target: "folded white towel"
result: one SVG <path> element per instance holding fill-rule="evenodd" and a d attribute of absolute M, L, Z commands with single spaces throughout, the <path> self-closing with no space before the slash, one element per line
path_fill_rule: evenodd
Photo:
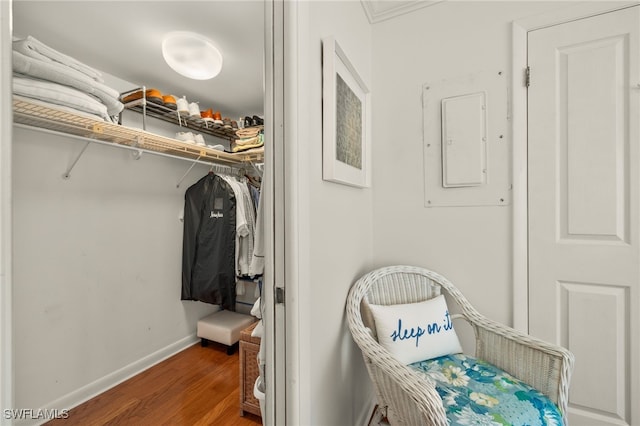
<path fill-rule="evenodd" d="M 60 52 L 43 43 L 31 36 L 28 36 L 24 39 L 13 41 L 13 49 L 36 59 L 54 61 L 72 68 L 86 75 L 99 82 L 104 82 L 101 72 L 81 62 L 74 58 Z"/>
<path fill-rule="evenodd" d="M 119 94 L 117 91 L 95 80 L 80 72 L 54 61 L 50 62 L 42 61 L 25 55 L 15 50 L 13 52 L 13 71 L 18 73 L 64 85 L 69 86 L 96 97 L 107 107 L 108 113 L 111 116 L 117 115 L 124 109 L 124 105 L 118 100 Z"/>
<path fill-rule="evenodd" d="M 251 309 L 250 314 L 260 319 L 262 318 L 261 304 L 261 300 L 260 297 L 258 297 Z"/>
<path fill-rule="evenodd" d="M 95 98 L 74 88 L 47 81 L 33 79 L 14 74 L 13 79 L 13 93 L 19 95 L 30 98 L 37 99 L 58 105 L 61 105 L 99 116 L 106 121 L 110 121 L 106 106 Z"/>

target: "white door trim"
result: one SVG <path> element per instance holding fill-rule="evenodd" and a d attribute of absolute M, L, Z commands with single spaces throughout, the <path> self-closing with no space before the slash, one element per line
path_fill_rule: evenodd
<path fill-rule="evenodd" d="M 12 131 L 13 127 L 12 96 L 0 96 L 0 103 L 0 384 L 0 408 L 2 413 L 7 409 L 13 408 L 13 381 L 12 308 L 12 204 L 11 185 L 12 167 Z M 0 54 L 2 58 L 11 58 L 12 41 L 12 1 L 0 1 Z M 12 60 L 3 60 L 0 66 L 0 94 L 12 94 Z M 2 424 L 11 424 L 11 420 L 3 419 Z"/>
<path fill-rule="evenodd" d="M 281 63 L 282 53 L 282 2 L 270 0 L 265 2 L 265 52 L 264 56 L 265 78 L 265 138 L 272 142 L 269 150 L 265 151 L 265 170 L 262 188 L 262 196 L 265 202 L 264 216 L 265 260 L 265 267 L 261 299 L 264 307 L 265 334 L 263 339 L 265 362 L 265 376 L 266 394 L 263 423 L 269 425 L 284 421 L 284 404 L 285 392 L 280 390 L 281 385 L 277 378 L 284 375 L 276 355 L 284 353 L 277 340 L 279 323 L 284 322 L 274 300 L 274 288 L 280 276 L 279 257 L 275 255 L 276 250 L 281 244 L 276 230 L 280 224 L 281 210 L 280 191 L 276 190 L 279 175 L 277 171 L 281 161 L 280 151 L 281 143 L 280 129 L 282 100 L 277 87 L 281 87 L 282 69 Z"/>
<path fill-rule="evenodd" d="M 512 152 L 513 172 L 513 230 L 513 327 L 527 333 L 529 328 L 528 319 L 528 199 L 527 128 L 527 90 L 524 84 L 524 75 L 527 64 L 527 33 L 534 30 L 625 8 L 638 5 L 639 1 L 612 2 L 603 1 L 599 2 L 582 2 L 546 13 L 513 21 L 512 27 L 512 128 L 513 148 Z"/>
<path fill-rule="evenodd" d="M 266 0 L 265 6 L 265 137 L 270 143 L 270 149 L 265 152 L 265 170 L 263 184 L 263 195 L 265 202 L 264 218 L 265 244 L 265 267 L 262 294 L 265 326 L 264 344 L 266 388 L 265 413 L 262 420 L 265 425 L 288 424 L 287 407 L 293 405 L 287 403 L 292 393 L 287 391 L 288 383 L 287 362 L 290 357 L 287 351 L 286 322 L 287 314 L 284 307 L 290 303 L 288 296 L 285 304 L 278 304 L 275 300 L 275 287 L 285 288 L 285 266 L 288 260 L 285 256 L 285 178 L 284 128 L 285 104 L 285 43 L 285 2 L 281 0 Z"/>

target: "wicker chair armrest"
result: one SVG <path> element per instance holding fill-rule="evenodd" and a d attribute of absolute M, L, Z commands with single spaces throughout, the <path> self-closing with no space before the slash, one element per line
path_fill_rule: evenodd
<path fill-rule="evenodd" d="M 569 351 L 561 346 L 549 343 L 487 318 L 476 310 L 467 300 L 462 293 L 445 278 L 439 276 L 439 282 L 460 307 L 462 311 L 462 315 L 474 328 L 476 336 L 476 357 L 488 362 L 528 384 L 546 395 L 554 402 L 565 416 L 567 412 L 569 386 L 574 364 L 574 355 Z"/>
<path fill-rule="evenodd" d="M 573 354 L 565 348 L 558 345 L 552 344 L 496 322 L 477 314 L 476 318 L 469 319 L 476 333 L 476 357 L 492 364 L 528 384 L 546 395 L 557 404 L 563 414 L 566 414 L 570 380 L 575 360 Z"/>

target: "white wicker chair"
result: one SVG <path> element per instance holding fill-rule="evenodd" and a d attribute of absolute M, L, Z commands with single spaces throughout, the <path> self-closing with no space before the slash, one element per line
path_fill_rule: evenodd
<path fill-rule="evenodd" d="M 543 393 L 558 406 L 566 423 L 569 384 L 574 362 L 573 354 L 564 348 L 539 340 L 484 317 L 473 308 L 459 290 L 448 280 L 435 272 L 412 266 L 391 266 L 375 270 L 361 277 L 349 292 L 346 309 L 350 331 L 362 354 L 377 395 L 379 416 L 386 417 L 392 425 L 428 425 L 447 426 L 447 421 L 442 401 L 433 384 L 426 380 L 418 373 L 395 359 L 392 354 L 376 341 L 374 320 L 367 305 L 372 304 L 386 305 L 419 302 L 443 294 L 458 305 L 460 313 L 451 318 L 462 318 L 469 322 L 474 329 L 476 340 L 475 357 L 490 363 L 521 380 Z"/>

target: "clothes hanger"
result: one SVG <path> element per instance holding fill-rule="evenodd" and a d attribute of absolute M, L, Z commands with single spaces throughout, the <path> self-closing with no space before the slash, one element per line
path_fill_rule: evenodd
<path fill-rule="evenodd" d="M 247 179 L 249 184 L 250 184 L 258 189 L 262 188 L 261 187 L 261 181 L 255 177 L 248 174 L 244 174 L 245 178 Z"/>

